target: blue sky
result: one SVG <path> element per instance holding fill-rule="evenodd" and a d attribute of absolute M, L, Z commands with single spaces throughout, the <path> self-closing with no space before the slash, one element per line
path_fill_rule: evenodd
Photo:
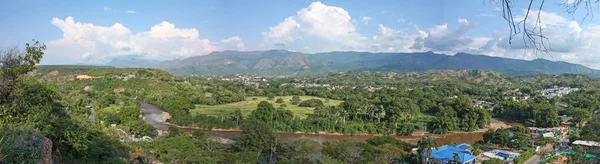
<path fill-rule="evenodd" d="M 28 1 L 3 1 L 0 7 L 0 47 L 23 45 L 33 39 L 46 43 L 49 47 L 42 64 L 72 64 L 77 63 L 100 64 L 117 57 L 132 56 L 160 60 L 168 60 L 208 54 L 213 51 L 230 50 L 253 50 L 284 49 L 309 53 L 336 51 L 409 52 L 432 51 L 451 55 L 458 52 L 464 52 L 530 60 L 539 57 L 582 64 L 594 68 L 600 68 L 600 57 L 596 54 L 600 51 L 594 43 L 600 40 L 596 18 L 582 22 L 582 11 L 572 16 L 565 13 L 559 4 L 563 0 L 548 1 L 543 9 L 542 18 L 548 35 L 554 34 L 552 46 L 558 50 L 547 55 L 536 55 L 519 45 L 507 45 L 508 27 L 497 4 L 486 0 L 448 1 L 444 0 L 364 1 L 274 1 L 210 1 L 84 1 L 32 0 Z M 516 1 L 516 17 L 522 17 L 527 1 Z"/>

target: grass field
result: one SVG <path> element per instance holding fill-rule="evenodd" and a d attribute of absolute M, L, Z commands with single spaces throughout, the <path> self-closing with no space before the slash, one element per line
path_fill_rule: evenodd
<path fill-rule="evenodd" d="M 194 116 L 198 114 L 215 115 L 227 115 L 236 109 L 240 109 L 245 116 L 249 116 L 252 111 L 256 109 L 257 105 L 262 101 L 267 101 L 272 104 L 277 108 L 282 104 L 276 103 L 274 102 L 279 98 L 283 98 L 285 103 L 281 103 L 288 105 L 284 108 L 293 112 L 294 116 L 297 116 L 304 119 L 307 115 L 305 114 L 312 114 L 314 108 L 306 107 L 300 107 L 296 105 L 292 105 L 290 102 L 293 96 L 277 96 L 272 100 L 267 100 L 267 97 L 246 97 L 245 101 L 227 104 L 215 105 L 196 105 L 196 109 L 191 110 L 190 113 Z M 299 96 L 302 101 L 310 99 L 319 99 L 323 101 L 327 106 L 333 105 L 337 105 L 343 102 L 339 100 L 334 100 L 310 96 Z M 256 100 L 252 99 L 256 98 Z"/>

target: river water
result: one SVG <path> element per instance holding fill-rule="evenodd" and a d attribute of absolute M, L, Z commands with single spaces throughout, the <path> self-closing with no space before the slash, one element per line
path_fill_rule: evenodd
<path fill-rule="evenodd" d="M 421 137 L 430 136 L 434 138 L 438 145 L 442 145 L 452 143 L 467 143 L 472 144 L 483 139 L 483 131 L 477 132 L 453 132 L 441 135 L 424 133 L 426 134 L 411 136 L 401 136 L 391 135 L 396 138 L 414 145 Z M 280 141 L 292 141 L 302 139 L 307 139 L 319 142 L 347 140 L 350 141 L 364 141 L 377 135 L 352 135 L 330 134 L 321 134 L 299 133 L 292 133 L 280 132 L 278 133 Z M 164 111 L 152 104 L 142 102 L 141 105 L 145 122 L 160 130 L 167 130 L 169 126 L 164 121 L 162 115 Z M 232 139 L 242 133 L 239 131 L 214 131 L 204 130 L 205 133 L 212 136 L 228 139 Z M 179 128 L 179 132 L 190 132 L 200 130 L 195 128 Z M 522 124 L 516 123 L 506 123 L 511 126 Z"/>

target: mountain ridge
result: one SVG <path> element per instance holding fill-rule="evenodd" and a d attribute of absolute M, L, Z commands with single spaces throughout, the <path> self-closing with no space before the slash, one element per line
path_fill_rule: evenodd
<path fill-rule="evenodd" d="M 600 70 L 592 69 L 579 64 L 575 64 L 562 61 L 552 61 L 544 59 L 526 60 L 462 53 L 458 53 L 454 55 L 437 54 L 432 52 L 398 53 L 379 53 L 348 51 L 337 51 L 311 54 L 284 50 L 269 50 L 267 51 L 216 51 L 207 55 L 190 57 L 183 59 L 165 61 L 158 63 L 153 67 L 168 71 L 176 75 L 223 75 L 247 73 L 256 75 L 289 76 L 320 74 L 357 70 L 378 71 L 385 71 L 401 73 L 408 72 L 423 72 L 439 70 L 489 70 L 511 75 L 521 76 L 543 74 L 582 74 L 600 78 Z"/>

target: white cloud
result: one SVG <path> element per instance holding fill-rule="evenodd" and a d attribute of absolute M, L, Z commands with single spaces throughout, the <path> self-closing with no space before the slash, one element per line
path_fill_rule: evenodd
<path fill-rule="evenodd" d="M 262 33 L 263 37 L 261 48 L 268 49 L 276 48 L 295 49 L 303 49 L 309 46 L 313 52 L 344 50 L 350 50 L 355 49 L 359 46 L 361 41 L 368 38 L 362 36 L 356 32 L 356 28 L 348 12 L 342 8 L 334 6 L 328 6 L 320 2 L 312 2 L 307 8 L 303 8 L 294 15 L 287 18 L 276 26 L 270 27 L 268 31 Z"/>
<path fill-rule="evenodd" d="M 418 38 L 415 39 L 415 42 L 412 46 L 413 49 L 422 49 L 446 53 L 451 52 L 458 52 L 470 49 L 471 44 L 474 42 L 472 38 L 466 35 L 469 32 L 477 28 L 477 23 L 472 23 L 467 20 L 462 18 L 458 20 L 459 28 L 452 30 L 448 30 L 448 25 L 446 24 L 436 26 L 428 29 L 428 31 L 419 30 L 419 32 L 423 34 Z"/>
<path fill-rule="evenodd" d="M 397 20 L 398 22 L 403 23 L 405 22 L 405 19 L 401 18 Z"/>
<path fill-rule="evenodd" d="M 136 11 L 132 10 L 127 10 L 126 13 L 133 14 L 138 13 Z"/>
<path fill-rule="evenodd" d="M 104 6 L 103 9 L 105 11 L 111 11 L 112 9 L 112 8 Z"/>
<path fill-rule="evenodd" d="M 558 60 L 581 64 L 593 68 L 600 69 L 600 49 L 592 43 L 600 43 L 600 26 L 596 25 L 590 25 L 587 27 L 582 27 L 575 21 L 563 17 L 555 13 L 542 11 L 540 15 L 541 26 L 543 30 L 543 34 L 547 37 L 546 43 L 550 51 L 550 54 L 536 54 L 531 50 L 531 46 L 528 46 L 528 42 L 523 42 L 521 34 L 513 38 L 512 44 L 508 44 L 508 38 L 504 37 L 497 37 L 486 44 L 482 49 L 483 53 L 490 55 L 531 60 L 537 58 L 543 58 L 551 60 Z M 528 21 L 528 27 L 532 29 L 537 18 L 537 11 L 531 11 L 530 14 L 534 13 L 536 16 L 532 17 Z M 520 20 L 525 17 L 522 16 L 517 19 Z"/>
<path fill-rule="evenodd" d="M 65 19 L 53 18 L 51 23 L 58 27 L 63 33 L 63 38 L 47 43 L 48 48 L 43 63 L 48 64 L 81 63 L 88 63 L 95 64 L 104 63 L 115 57 L 127 55 L 136 55 L 151 59 L 166 60 L 206 54 L 218 50 L 240 50 L 244 49 L 243 41 L 238 37 L 233 37 L 216 42 L 212 42 L 206 39 L 200 39 L 198 30 L 193 28 L 177 28 L 174 24 L 164 21 L 159 24 L 155 25 L 148 31 L 133 34 L 129 29 L 121 24 L 117 23 L 111 26 L 100 26 L 87 23 L 75 22 L 71 16 Z"/>
<path fill-rule="evenodd" d="M 372 19 L 372 17 L 364 16 L 363 15 L 362 20 L 365 25 L 368 25 L 369 21 L 373 20 Z"/>

